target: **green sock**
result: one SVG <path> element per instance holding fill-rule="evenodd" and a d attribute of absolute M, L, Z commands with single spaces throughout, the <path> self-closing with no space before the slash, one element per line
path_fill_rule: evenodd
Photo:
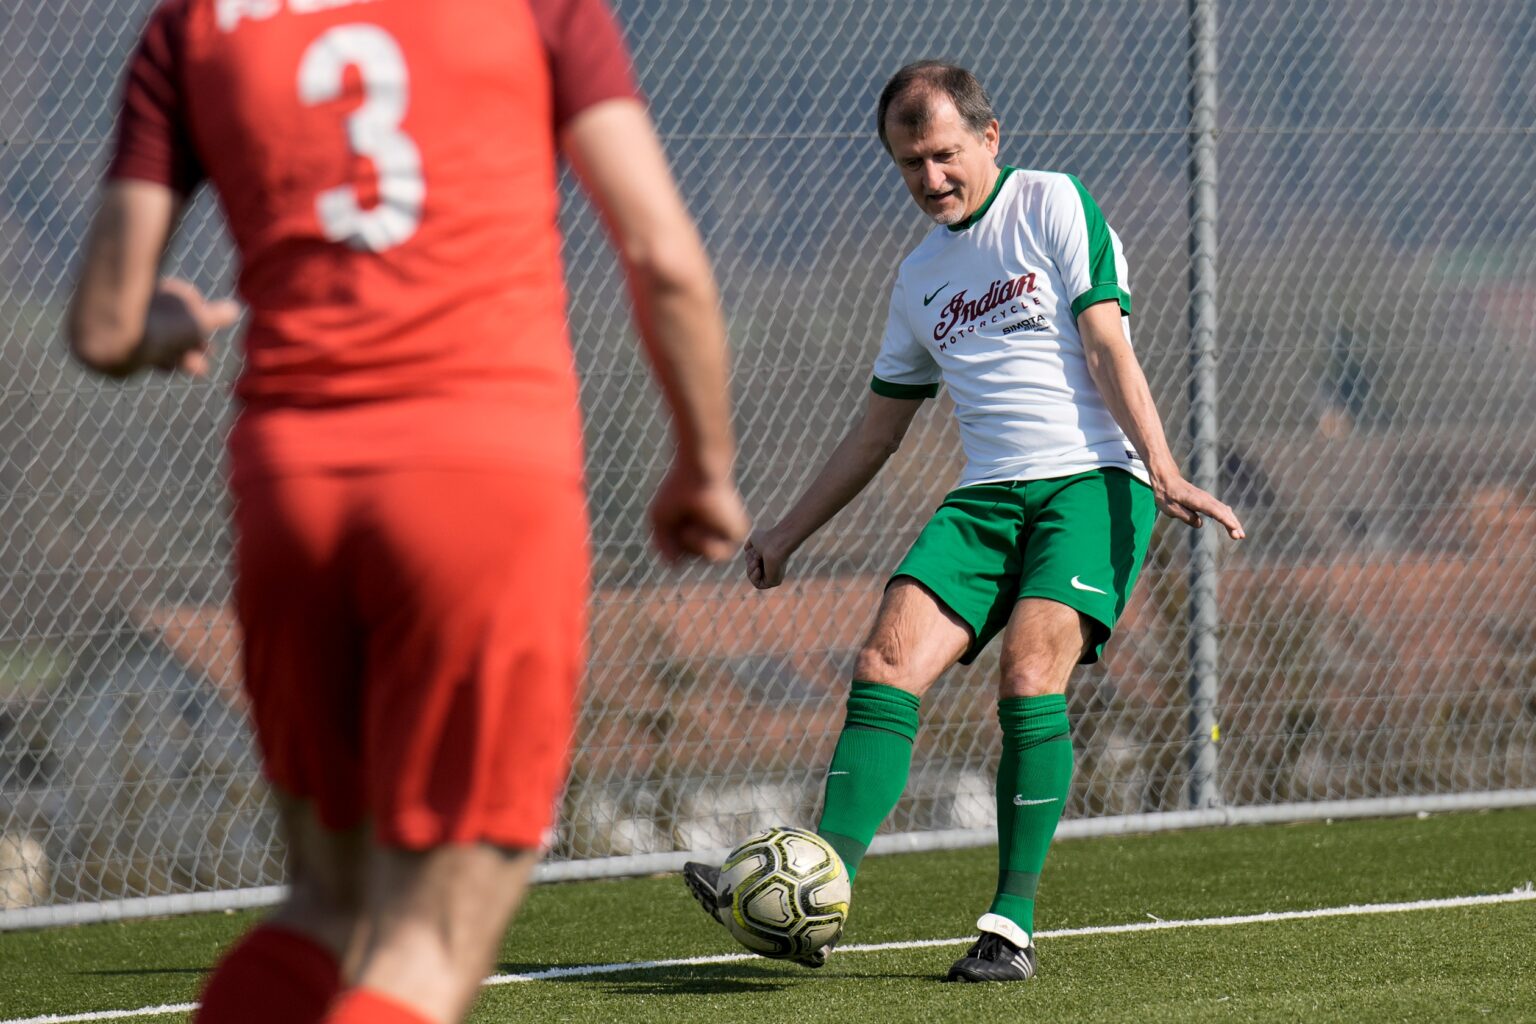
<path fill-rule="evenodd" d="M 906 785 L 918 722 L 919 697 L 891 686 L 854 679 L 847 705 L 846 719 L 827 773 L 823 811 L 816 831 L 839 852 L 852 879 L 879 826 L 895 807 Z"/>
<path fill-rule="evenodd" d="M 999 869 L 997 892 L 989 911 L 1007 918 L 1033 936 L 1036 886 L 1069 791 L 1074 761 L 1064 695 L 1001 699 L 998 712 L 1003 734 L 1003 750 L 997 778 Z"/>

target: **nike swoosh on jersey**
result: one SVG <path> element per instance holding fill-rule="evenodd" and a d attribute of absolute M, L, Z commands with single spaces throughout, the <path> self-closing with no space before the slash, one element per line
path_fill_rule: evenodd
<path fill-rule="evenodd" d="M 1096 593 L 1108 596 L 1107 592 L 1101 589 L 1082 583 L 1079 577 L 1075 576 L 1069 582 L 1074 589 Z"/>
<path fill-rule="evenodd" d="M 1021 794 L 1016 794 L 1012 801 L 1015 806 L 1024 806 L 1041 805 L 1055 802 L 1060 798 L 1024 799 Z"/>
<path fill-rule="evenodd" d="M 946 282 L 932 293 L 924 297 L 923 304 L 925 307 L 930 304 L 933 299 L 937 297 L 939 293 L 949 286 L 949 282 Z"/>

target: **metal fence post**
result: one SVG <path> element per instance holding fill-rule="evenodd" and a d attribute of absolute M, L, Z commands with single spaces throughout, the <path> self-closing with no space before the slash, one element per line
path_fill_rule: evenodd
<path fill-rule="evenodd" d="M 1191 479 L 1197 485 L 1215 494 L 1218 485 L 1216 337 L 1218 317 L 1217 294 L 1217 21 L 1216 0 L 1189 0 L 1190 57 L 1189 210 L 1190 355 L 1189 410 L 1192 449 L 1190 461 Z M 1216 548 L 1220 539 L 1217 525 L 1210 523 L 1191 534 L 1189 578 L 1189 682 L 1190 774 L 1188 798 L 1191 808 L 1216 807 L 1220 802 L 1217 769 L 1218 724 L 1216 714 L 1219 670 Z"/>

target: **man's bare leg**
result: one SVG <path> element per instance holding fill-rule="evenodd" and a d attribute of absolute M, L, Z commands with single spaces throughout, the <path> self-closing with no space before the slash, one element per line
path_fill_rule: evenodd
<path fill-rule="evenodd" d="M 1024 598 L 1017 602 L 1003 635 L 999 699 L 1034 697 L 1065 693 L 1071 675 L 1092 637 L 1091 622 L 1078 611 L 1057 601 L 1039 598 Z"/>
<path fill-rule="evenodd" d="M 912 578 L 898 576 L 886 590 L 872 628 L 857 657 L 854 673 L 856 679 L 894 687 L 920 698 L 946 669 L 955 663 L 972 641 L 969 627 L 925 587 Z"/>
<path fill-rule="evenodd" d="M 198 1024 L 256 1024 L 278 1019 L 294 1024 L 317 1024 L 342 985 L 342 962 L 358 937 L 364 845 L 361 829 L 341 833 L 324 828 L 309 803 L 277 793 L 276 799 L 288 854 L 289 895 L 284 902 L 226 953 L 205 987 L 197 1017 Z"/>
<path fill-rule="evenodd" d="M 510 850 L 483 844 L 467 844 L 417 852 L 374 846 L 369 850 L 363 913 L 364 943 L 356 964 L 347 972 L 352 988 L 387 1000 L 434 1024 L 454 1024 L 462 1019 L 477 996 L 482 980 L 491 970 L 505 929 L 520 903 L 540 854 L 535 850 Z"/>
<path fill-rule="evenodd" d="M 268 917 L 267 922 L 305 934 L 327 948 L 343 963 L 356 951 L 362 907 L 363 875 L 367 846 L 364 827 L 343 831 L 328 830 L 319 820 L 311 803 L 276 793 L 280 821 L 288 847 L 289 896 Z"/>

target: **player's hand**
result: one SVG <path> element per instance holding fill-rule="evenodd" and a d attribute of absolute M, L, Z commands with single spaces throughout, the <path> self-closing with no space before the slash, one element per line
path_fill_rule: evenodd
<path fill-rule="evenodd" d="M 1232 509 L 1212 495 L 1179 476 L 1164 480 L 1154 480 L 1153 487 L 1156 504 L 1161 512 L 1196 529 L 1202 528 L 1204 517 L 1209 517 L 1224 527 L 1233 540 L 1242 540 L 1246 535 L 1243 526 Z"/>
<path fill-rule="evenodd" d="M 743 553 L 748 579 L 756 589 L 770 589 L 781 585 L 790 552 L 779 542 L 771 529 L 761 529 L 754 532 L 743 547 Z"/>
<path fill-rule="evenodd" d="M 750 528 L 750 522 L 734 482 L 729 475 L 722 477 L 707 476 L 679 461 L 675 461 L 650 502 L 649 515 L 654 542 L 664 559 L 671 563 L 685 557 L 701 557 L 715 563 L 730 557 Z"/>
<path fill-rule="evenodd" d="M 241 307 L 231 299 L 208 300 L 190 282 L 175 278 L 163 278 L 152 297 L 146 316 L 144 334 L 136 353 L 136 364 L 165 372 L 180 372 L 196 377 L 205 376 L 209 369 L 210 336 L 217 330 L 233 325 L 239 319 Z"/>

